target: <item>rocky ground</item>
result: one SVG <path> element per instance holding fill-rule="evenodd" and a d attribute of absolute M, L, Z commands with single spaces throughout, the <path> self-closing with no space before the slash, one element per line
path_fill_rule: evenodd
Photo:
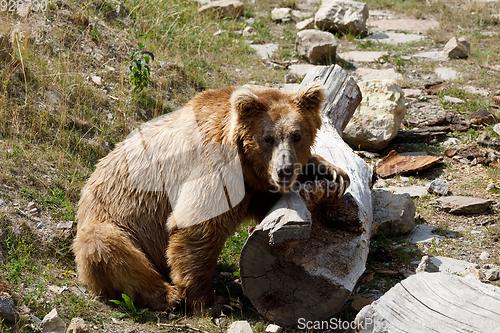
<path fill-rule="evenodd" d="M 404 7 L 404 2 L 384 3 L 367 1 L 369 13 L 364 34 L 336 34 L 336 60 L 358 82 L 375 79 L 394 79 L 405 95 L 405 116 L 395 129 L 401 135 L 369 152 L 359 151 L 360 155 L 376 170 L 382 158 L 394 150 L 399 153 L 419 153 L 444 158 L 433 166 L 374 180 L 374 188 L 387 190 L 394 194 L 409 193 L 416 210 L 405 229 L 415 226 L 423 235 L 381 232 L 373 238 L 366 272 L 359 281 L 349 301 L 339 315 L 350 321 L 362 307 L 377 299 L 398 282 L 414 272 L 423 255 L 446 257 L 466 261 L 461 263 L 452 262 L 441 267 L 461 275 L 468 264 L 478 269 L 469 278 L 497 286 L 500 267 L 500 200 L 499 137 L 494 128 L 498 114 L 499 67 L 500 25 L 495 15 L 500 14 L 499 2 L 432 1 L 430 7 L 410 1 L 411 8 Z M 138 332 L 177 328 L 190 331 L 186 324 L 209 331 L 223 331 L 233 319 L 211 322 L 209 317 L 183 319 L 182 314 L 157 314 L 147 317 L 148 325 L 140 322 L 144 319 L 134 308 L 131 321 L 115 315 L 118 311 L 88 295 L 77 281 L 71 261 L 69 246 L 75 228 L 73 218 L 79 187 L 90 171 L 83 161 L 62 179 L 57 178 L 65 163 L 61 157 L 40 158 L 50 146 L 20 147 L 11 143 L 13 129 L 6 125 L 1 128 L 3 154 L 1 158 L 0 204 L 2 228 L 7 224 L 12 231 L 2 233 L 3 241 L 0 259 L 8 269 L 2 272 L 2 303 L 12 294 L 24 319 L 15 329 L 30 331 L 51 309 L 58 308 L 67 325 L 73 317 L 84 317 L 89 331 Z M 33 93 L 33 105 L 48 112 L 63 113 L 77 104 L 71 96 L 92 101 L 87 108 L 99 111 L 97 118 L 87 122 L 75 117 L 56 126 L 78 128 L 77 146 L 83 141 L 102 156 L 117 142 L 139 122 L 151 118 L 158 112 L 176 108 L 204 85 L 192 68 L 209 66 L 201 62 L 184 64 L 181 56 L 154 64 L 152 82 L 159 92 L 154 96 L 158 102 L 130 100 L 125 97 L 130 91 L 122 89 L 125 80 L 127 53 L 136 47 L 126 34 L 140 25 L 154 25 L 154 20 L 141 22 L 140 16 L 128 15 L 134 4 L 112 2 L 112 11 L 97 6 L 103 15 L 87 16 L 78 3 L 50 2 L 47 15 L 35 10 L 1 14 L 8 23 L 0 32 L 12 40 L 10 52 L 15 53 L 16 41 L 28 39 L 51 60 L 43 65 L 50 68 L 58 58 L 76 62 L 70 53 L 78 51 L 82 66 L 69 79 L 59 79 L 68 90 L 43 86 L 43 80 L 26 80 L 23 58 L 6 67 L 13 72 L 7 79 L 4 108 L 26 107 L 26 94 L 22 93 L 25 85 L 33 84 L 33 90 L 42 88 L 43 94 Z M 205 79 L 215 87 L 219 84 L 260 84 L 292 89 L 313 64 L 295 52 L 296 27 L 316 13 L 320 3 L 309 0 L 261 5 L 245 1 L 246 14 L 230 25 L 211 23 L 211 39 L 226 38 L 239 42 L 238 56 L 243 59 L 208 69 Z M 32 281 L 18 281 L 22 271 L 35 264 L 28 259 L 34 245 L 37 253 L 58 259 L 45 263 L 35 274 L 43 277 L 44 287 L 35 287 Z M 452 196 L 483 199 L 483 209 L 454 213 L 436 200 Z M 465 58 L 449 58 L 444 45 L 453 37 L 467 40 L 471 49 Z M 224 271 L 214 279 L 223 287 L 241 293 L 237 276 Z M 264 330 L 267 324 L 245 304 L 247 313 L 235 317 L 249 320 L 255 332 Z M 119 126 L 105 136 L 98 133 L 105 128 L 91 124 L 120 122 Z M 29 234 L 33 243 L 18 243 L 12 246 L 13 235 Z M 444 181 L 449 187 L 429 192 L 428 187 L 436 178 Z M 52 189 L 39 195 L 28 186 L 30 182 Z M 132 116 L 119 111 L 123 105 L 139 110 Z M 289 7 L 274 19 L 271 8 Z M 32 65 L 29 72 L 32 78 L 44 72 Z M 92 93 L 79 91 L 82 82 L 93 87 Z M 31 125 L 26 118 L 15 130 L 19 132 Z M 58 142 L 58 146 L 72 145 L 76 141 Z M 53 182 L 65 190 L 60 192 L 50 186 Z M 14 171 L 24 167 L 31 170 L 26 173 Z M 60 323 L 57 316 L 51 316 L 56 326 Z M 55 71 L 59 73 L 71 67 L 60 67 Z M 52 120 L 40 124 L 49 128 Z M 11 117 L 10 113 L 2 112 L 1 117 Z M 488 112 L 474 115 L 480 108 Z M 154 327 L 156 320 L 166 325 Z M 257 52 L 251 54 L 245 44 Z M 87 159 L 97 158 L 80 153 Z M 93 319 L 92 312 L 101 314 Z M 70 259 L 61 264 L 60 258 Z M 189 81 L 185 88 L 180 83 Z"/>

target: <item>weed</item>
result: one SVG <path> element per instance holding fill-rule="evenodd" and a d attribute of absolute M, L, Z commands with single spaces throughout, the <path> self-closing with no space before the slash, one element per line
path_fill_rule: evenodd
<path fill-rule="evenodd" d="M 149 67 L 149 63 L 154 60 L 154 55 L 152 52 L 145 50 L 146 45 L 141 42 L 137 43 L 139 49 L 133 53 L 128 55 L 130 60 L 125 63 L 133 63 L 129 67 L 129 79 L 130 83 L 135 91 L 141 91 L 149 84 L 150 78 L 151 68 Z M 145 39 L 153 34 L 148 34 L 146 35 L 139 35 L 139 38 Z"/>
<path fill-rule="evenodd" d="M 145 317 L 149 314 L 149 309 L 147 308 L 140 310 L 137 309 L 133 302 L 133 299 L 126 294 L 127 293 L 122 293 L 122 297 L 123 301 L 117 300 L 111 300 L 109 301 L 117 305 L 118 305 L 123 312 L 119 312 L 115 314 L 115 318 L 131 318 L 137 321 L 143 321 Z"/>

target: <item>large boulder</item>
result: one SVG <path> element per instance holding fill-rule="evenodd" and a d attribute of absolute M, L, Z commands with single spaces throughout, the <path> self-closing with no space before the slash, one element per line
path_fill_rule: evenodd
<path fill-rule="evenodd" d="M 296 44 L 296 50 L 299 55 L 307 58 L 309 62 L 316 64 L 323 63 L 334 63 L 336 54 L 337 43 L 334 35 L 329 32 L 319 31 L 311 29 L 307 29 L 297 33 Z"/>
<path fill-rule="evenodd" d="M 374 189 L 372 192 L 372 196 L 374 224 L 374 231 L 372 235 L 376 232 L 382 232 L 396 236 L 402 235 L 411 232 L 415 227 L 415 218 L 414 218 L 416 210 L 414 203 L 409 194 L 394 194 L 389 191 L 378 189 Z"/>
<path fill-rule="evenodd" d="M 365 3 L 361 2 L 346 0 L 335 0 L 331 1 L 324 1 L 322 5 L 315 15 L 315 24 L 319 29 L 328 31 L 331 30 L 337 31 L 343 33 L 360 34 L 366 30 L 366 24 L 369 14 L 368 8 Z"/>
<path fill-rule="evenodd" d="M 394 80 L 370 80 L 363 81 L 358 84 L 363 96 L 362 101 L 356 110 L 353 116 L 344 130 L 342 138 L 352 146 L 360 150 L 377 151 L 383 149 L 397 134 L 403 118 L 406 113 L 404 93 Z"/>

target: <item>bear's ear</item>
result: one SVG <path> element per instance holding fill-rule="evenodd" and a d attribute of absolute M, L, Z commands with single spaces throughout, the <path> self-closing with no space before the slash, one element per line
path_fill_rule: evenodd
<path fill-rule="evenodd" d="M 324 91 L 323 86 L 321 82 L 316 81 L 304 87 L 296 93 L 296 103 L 302 108 L 306 110 L 310 110 L 314 112 L 319 111 L 324 99 Z"/>
<path fill-rule="evenodd" d="M 231 94 L 230 102 L 234 113 L 233 117 L 239 120 L 255 116 L 256 114 L 266 110 L 267 109 L 265 103 L 259 99 L 259 97 L 248 88 L 242 87 Z"/>
<path fill-rule="evenodd" d="M 296 94 L 295 101 L 298 107 L 304 112 L 312 115 L 315 119 L 314 122 L 318 129 L 321 125 L 320 112 L 324 98 L 324 90 L 323 86 L 321 82 L 316 81 L 299 90 Z"/>

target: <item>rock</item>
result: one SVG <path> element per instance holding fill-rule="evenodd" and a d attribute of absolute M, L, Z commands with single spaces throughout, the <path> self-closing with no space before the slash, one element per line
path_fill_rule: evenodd
<path fill-rule="evenodd" d="M 418 89 L 403 89 L 403 91 L 406 99 L 407 98 L 411 98 L 416 99 L 422 96 L 422 90 Z"/>
<path fill-rule="evenodd" d="M 357 68 L 354 74 L 361 76 L 362 80 L 366 81 L 371 80 L 399 80 L 403 78 L 402 74 L 397 73 L 394 68 L 383 69 L 361 68 Z"/>
<path fill-rule="evenodd" d="M 447 257 L 439 256 L 430 258 L 433 264 L 439 267 L 439 272 L 455 275 L 460 275 L 464 272 L 466 268 L 471 267 L 476 268 L 480 267 L 476 264 L 472 263 L 462 260 L 459 260 Z"/>
<path fill-rule="evenodd" d="M 448 59 L 444 52 L 440 51 L 425 51 L 427 52 L 423 52 L 412 55 L 413 58 L 422 59 L 433 61 L 444 61 Z"/>
<path fill-rule="evenodd" d="M 485 279 L 489 281 L 497 281 L 500 277 L 500 270 L 495 268 L 496 269 L 491 269 L 486 271 L 485 275 Z"/>
<path fill-rule="evenodd" d="M 266 328 L 265 333 L 281 333 L 283 330 L 283 328 L 277 325 L 273 324 L 269 324 Z"/>
<path fill-rule="evenodd" d="M 9 36 L 4 34 L 0 34 L 0 61 L 7 61 L 11 59 L 12 47 Z"/>
<path fill-rule="evenodd" d="M 358 298 L 360 299 L 355 299 L 351 304 L 352 308 L 357 311 L 359 312 L 364 307 L 373 303 L 373 300 L 365 298 Z"/>
<path fill-rule="evenodd" d="M 58 222 L 57 227 L 59 229 L 71 229 L 73 226 L 73 221 L 63 221 L 59 223 Z"/>
<path fill-rule="evenodd" d="M 425 272 L 433 273 L 434 272 L 439 272 L 439 267 L 434 264 L 429 256 L 426 255 L 422 257 L 421 261 L 416 270 L 416 273 Z"/>
<path fill-rule="evenodd" d="M 482 276 L 481 272 L 476 268 L 474 267 L 467 267 L 463 273 L 460 275 L 466 279 L 473 281 L 480 281 Z"/>
<path fill-rule="evenodd" d="M 385 44 L 394 45 L 417 42 L 427 38 L 423 35 L 407 33 L 385 32 L 383 33 L 376 33 L 368 37 L 367 39 Z"/>
<path fill-rule="evenodd" d="M 485 109 L 481 108 L 467 117 L 466 119 L 472 123 L 472 124 L 479 125 L 487 125 L 496 123 L 498 119 L 497 119 L 495 115 L 489 112 Z"/>
<path fill-rule="evenodd" d="M 400 87 L 392 80 L 371 80 L 358 83 L 363 99 L 343 132 L 343 139 L 351 145 L 361 150 L 376 151 L 383 149 L 397 135 L 403 118 L 406 112 L 404 94 Z"/>
<path fill-rule="evenodd" d="M 366 24 L 369 14 L 367 5 L 365 3 L 361 2 L 346 0 L 339 0 L 335 1 L 324 1 L 315 15 L 315 23 L 318 28 L 322 30 L 333 30 L 342 33 L 350 33 L 356 35 L 360 34 L 366 30 Z"/>
<path fill-rule="evenodd" d="M 207 13 L 214 14 L 220 17 L 231 17 L 232 19 L 236 19 L 244 14 L 244 4 L 239 1 L 214 1 L 203 6 L 199 8 L 198 13 Z"/>
<path fill-rule="evenodd" d="M 248 26 L 243 30 L 242 36 L 245 37 L 249 37 L 256 34 L 256 29 L 254 27 Z"/>
<path fill-rule="evenodd" d="M 0 208 L 6 207 L 7 205 L 7 204 L 1 197 L 0 199 Z"/>
<path fill-rule="evenodd" d="M 339 52 L 338 56 L 343 59 L 348 61 L 361 62 L 375 62 L 379 59 L 385 56 L 388 56 L 388 51 L 348 51 L 350 52 L 340 53 Z"/>
<path fill-rule="evenodd" d="M 314 64 L 323 63 L 334 63 L 336 54 L 337 43 L 333 33 L 308 29 L 309 30 L 304 30 L 297 33 L 296 44 L 296 49 L 298 54 L 308 59 L 308 61 Z"/>
<path fill-rule="evenodd" d="M 382 187 L 381 189 L 385 190 L 397 195 L 402 194 L 408 194 L 412 198 L 418 197 L 422 197 L 428 194 L 427 189 L 425 186 L 415 186 L 403 187 L 395 186 L 392 186 L 388 187 Z"/>
<path fill-rule="evenodd" d="M 298 78 L 294 75 L 289 73 L 285 75 L 285 83 L 296 83 L 298 82 Z"/>
<path fill-rule="evenodd" d="M 311 29 L 314 29 L 314 20 L 313 18 L 309 18 L 296 24 L 296 30 L 299 31 Z"/>
<path fill-rule="evenodd" d="M 55 308 L 45 316 L 40 324 L 39 323 L 41 332 L 52 333 L 65 333 L 66 326 L 64 322 L 59 316 L 56 309 Z"/>
<path fill-rule="evenodd" d="M 264 44 L 262 45 L 249 45 L 252 49 L 256 50 L 258 55 L 263 59 L 271 58 L 273 54 L 279 49 L 279 45 L 277 44 Z"/>
<path fill-rule="evenodd" d="M 98 76 L 92 75 L 90 77 L 93 83 L 97 85 L 97 86 L 101 86 L 102 84 L 102 78 Z"/>
<path fill-rule="evenodd" d="M 444 96 L 444 101 L 452 105 L 456 105 L 465 103 L 462 99 L 448 96 Z"/>
<path fill-rule="evenodd" d="M 396 20 L 388 19 L 383 19 L 370 22 L 370 25 L 376 28 L 376 30 L 385 32 L 390 31 L 400 31 L 418 33 L 426 33 L 430 29 L 435 29 L 439 27 L 439 22 L 435 20 L 404 19 L 394 19 Z"/>
<path fill-rule="evenodd" d="M 73 318 L 70 323 L 66 332 L 67 333 L 88 333 L 88 328 L 86 324 L 82 318 L 76 317 L 77 318 Z"/>
<path fill-rule="evenodd" d="M 16 309 L 14 300 L 10 297 L 6 296 L 0 296 L 0 323 L 3 319 L 4 320 L 8 322 L 14 322 L 16 321 L 18 317 L 18 313 Z"/>
<path fill-rule="evenodd" d="M 431 232 L 438 228 L 434 227 L 436 226 L 420 224 L 416 226 L 408 237 L 407 239 L 413 244 L 426 243 L 430 242 L 434 240 L 437 242 L 445 238 L 444 236 L 438 235 L 437 235 Z"/>
<path fill-rule="evenodd" d="M 289 66 L 290 73 L 295 75 L 299 77 L 304 77 L 311 69 L 315 68 L 315 65 L 309 64 L 293 64 Z"/>
<path fill-rule="evenodd" d="M 271 13 L 271 17 L 273 21 L 286 22 L 291 20 L 292 16 L 292 9 L 288 8 L 274 8 Z"/>
<path fill-rule="evenodd" d="M 498 190 L 497 186 L 493 183 L 489 183 L 486 188 L 487 191 L 494 191 Z"/>
<path fill-rule="evenodd" d="M 493 200 L 487 200 L 478 198 L 461 196 L 448 196 L 450 197 L 439 198 L 433 203 L 437 208 L 449 213 L 454 214 L 477 214 L 485 212 L 495 201 Z"/>
<path fill-rule="evenodd" d="M 458 72 L 451 68 L 443 67 L 439 67 L 434 70 L 434 72 L 443 80 L 452 80 L 458 77 Z"/>
<path fill-rule="evenodd" d="M 246 321 L 236 321 L 232 323 L 231 324 L 227 330 L 227 333 L 251 333 L 253 332 L 251 327 L 249 323 Z"/>
<path fill-rule="evenodd" d="M 488 252 L 484 251 L 480 254 L 480 259 L 484 261 L 489 259 L 490 258 L 490 254 Z"/>
<path fill-rule="evenodd" d="M 494 132 L 497 133 L 500 137 L 500 124 L 495 124 L 493 128 Z"/>
<path fill-rule="evenodd" d="M 459 41 L 456 37 L 452 37 L 446 44 L 443 50 L 444 54 L 450 59 L 462 58 L 466 58 L 469 56 L 470 50 L 470 45 L 468 42 L 464 41 Z"/>
<path fill-rule="evenodd" d="M 435 179 L 428 185 L 427 190 L 429 193 L 434 194 L 443 195 L 447 195 L 449 191 L 449 185 L 446 180 L 440 178 L 436 178 L 438 179 Z"/>
<path fill-rule="evenodd" d="M 461 144 L 461 142 L 459 139 L 450 137 L 444 137 L 438 140 L 444 147 L 449 147 L 456 146 Z"/>
<path fill-rule="evenodd" d="M 374 218 L 373 223 L 377 225 L 376 230 L 378 231 L 385 232 L 391 235 L 400 235 L 405 234 L 411 231 L 415 228 L 415 206 L 409 194 L 396 194 L 380 189 L 372 189 L 372 196 L 373 212 Z"/>

